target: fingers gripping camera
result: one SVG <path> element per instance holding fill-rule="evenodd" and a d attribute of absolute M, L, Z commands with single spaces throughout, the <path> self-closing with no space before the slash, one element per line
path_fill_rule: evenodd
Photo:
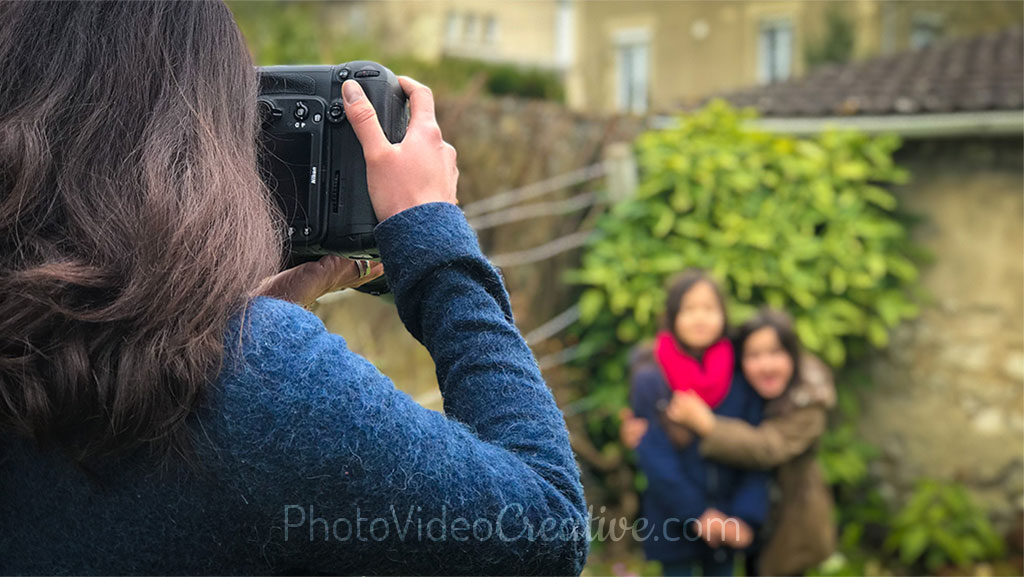
<path fill-rule="evenodd" d="M 326 254 L 335 254 L 354 259 L 380 260 L 372 230 L 377 221 L 369 196 L 363 150 L 350 124 L 346 121 L 341 89 L 343 81 L 352 79 L 358 82 L 376 111 L 385 135 L 392 144 L 404 139 L 409 120 L 407 98 L 392 71 L 380 64 L 369 61 L 354 61 L 337 65 L 287 66 L 258 67 L 260 86 L 258 105 L 261 121 L 260 170 L 264 181 L 272 192 L 286 218 L 288 237 L 284 250 L 290 265 L 315 260 Z M 386 278 L 382 277 L 357 289 L 377 295 L 388 291 Z"/>

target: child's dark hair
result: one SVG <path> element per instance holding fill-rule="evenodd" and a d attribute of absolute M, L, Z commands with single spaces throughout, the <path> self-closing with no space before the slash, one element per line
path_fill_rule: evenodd
<path fill-rule="evenodd" d="M 774 330 L 783 348 L 792 361 L 793 365 L 793 374 L 786 388 L 799 380 L 800 351 L 801 349 L 798 335 L 795 331 L 791 317 L 787 313 L 768 308 L 763 308 L 753 317 L 742 324 L 736 332 L 735 340 L 736 348 L 740 353 L 740 358 L 742 358 L 743 347 L 748 338 L 754 333 L 765 328 L 770 328 Z"/>
<path fill-rule="evenodd" d="M 671 278 L 667 286 L 666 303 L 664 321 L 665 328 L 679 340 L 674 331 L 675 319 L 680 314 L 682 297 L 700 282 L 706 282 L 711 286 L 716 296 L 723 315 L 723 330 L 718 339 L 726 336 L 728 324 L 728 318 L 723 294 L 717 282 L 701 268 L 689 268 Z"/>

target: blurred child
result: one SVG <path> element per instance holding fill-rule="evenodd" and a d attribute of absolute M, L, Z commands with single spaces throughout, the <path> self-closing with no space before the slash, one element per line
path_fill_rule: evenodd
<path fill-rule="evenodd" d="M 631 406 L 636 415 L 650 424 L 636 448 L 638 465 L 648 478 L 641 506 L 649 534 L 642 536 L 646 557 L 661 561 L 664 575 L 690 575 L 699 570 L 704 575 L 732 575 L 735 552 L 748 547 L 766 515 L 768 504 L 768 477 L 762 472 L 741 470 L 704 460 L 699 452 L 699 439 L 678 440 L 679 426 L 667 426 L 664 413 L 674 392 L 698 395 L 716 414 L 743 419 L 756 425 L 760 422 L 762 401 L 734 368 L 733 346 L 725 336 L 726 312 L 719 288 L 703 271 L 689 269 L 672 282 L 668 291 L 665 330 L 659 332 L 652 348 L 638 349 L 631 362 Z"/>
<path fill-rule="evenodd" d="M 668 419 L 701 437 L 701 453 L 708 459 L 746 469 L 758 469 L 772 472 L 777 487 L 768 525 L 757 539 L 764 543 L 755 559 L 748 556 L 747 575 L 799 575 L 817 566 L 832 554 L 836 547 L 837 536 L 833 518 L 833 498 L 818 463 L 818 445 L 835 402 L 835 390 L 831 371 L 820 359 L 801 349 L 791 318 L 785 313 L 765 309 L 742 325 L 737 336 L 736 345 L 744 377 L 765 401 L 764 420 L 756 427 L 744 421 L 716 415 L 702 400 L 689 395 L 675 395 L 666 412 Z"/>

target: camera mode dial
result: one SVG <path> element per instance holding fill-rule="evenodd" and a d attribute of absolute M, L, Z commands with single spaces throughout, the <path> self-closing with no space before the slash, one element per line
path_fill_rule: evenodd
<path fill-rule="evenodd" d="M 329 107 L 327 113 L 328 120 L 333 123 L 338 123 L 345 119 L 345 114 L 342 102 L 333 102 Z"/>

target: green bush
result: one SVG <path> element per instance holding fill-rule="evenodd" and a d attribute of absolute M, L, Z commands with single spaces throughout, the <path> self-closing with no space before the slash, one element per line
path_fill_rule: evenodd
<path fill-rule="evenodd" d="M 839 64 L 848 62 L 853 55 L 856 31 L 854 25 L 846 13 L 845 6 L 838 3 L 829 5 L 825 15 L 826 21 L 826 31 L 817 42 L 808 42 L 805 46 L 805 60 L 809 69 L 828 64 Z"/>
<path fill-rule="evenodd" d="M 486 72 L 486 86 L 489 93 L 496 95 L 514 95 L 527 98 L 552 100 L 560 102 L 564 100 L 564 92 L 561 80 L 555 73 L 537 69 L 526 69 L 507 64 L 502 65 L 488 65 Z"/>
<path fill-rule="evenodd" d="M 731 321 L 741 322 L 763 304 L 790 312 L 803 345 L 837 367 L 845 362 L 850 347 L 887 345 L 889 329 L 919 313 L 913 299 L 919 270 L 912 260 L 906 229 L 896 211 L 896 200 L 883 186 L 906 181 L 906 173 L 894 164 L 892 154 L 899 144 L 897 137 L 868 137 L 854 132 L 831 132 L 806 140 L 749 129 L 750 111 L 739 112 L 718 100 L 696 114 L 681 117 L 673 128 L 641 134 L 635 145 L 642 177 L 636 197 L 617 205 L 597 223 L 598 238 L 587 246 L 580 269 L 569 273 L 569 280 L 585 286 L 581 298 L 580 347 L 585 355 L 601 354 L 578 361 L 589 378 L 591 394 L 614 406 L 624 402 L 626 391 L 626 352 L 631 345 L 652 335 L 663 307 L 665 278 L 690 266 L 708 269 L 728 296 Z"/>
<path fill-rule="evenodd" d="M 893 520 L 891 532 L 886 542 L 886 548 L 892 552 L 898 552 L 902 563 L 912 567 L 921 565 L 932 571 L 951 564 L 961 567 L 977 562 L 999 558 L 1004 552 L 1004 545 L 990 524 L 985 513 L 972 502 L 965 489 L 961 485 L 931 480 L 924 480 L 919 483 L 910 499 Z"/>
<path fill-rule="evenodd" d="M 862 411 L 858 392 L 871 386 L 871 380 L 861 368 L 853 369 L 848 368 L 836 376 L 838 399 L 836 410 L 830 427 L 822 436 L 819 448 L 818 457 L 825 479 L 828 484 L 836 487 L 841 498 L 848 491 L 859 491 L 868 480 L 869 464 L 881 453 L 876 446 L 863 440 L 857 430 Z M 853 499 L 855 507 L 860 506 L 859 495 Z"/>

